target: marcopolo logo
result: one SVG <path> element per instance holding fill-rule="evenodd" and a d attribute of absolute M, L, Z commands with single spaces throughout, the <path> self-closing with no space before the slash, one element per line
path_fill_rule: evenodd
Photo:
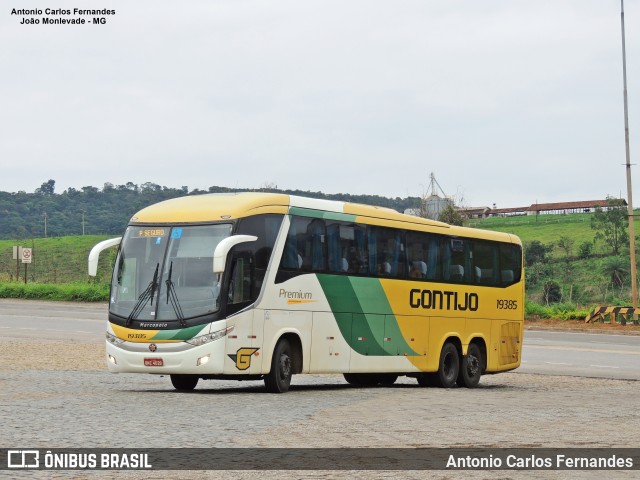
<path fill-rule="evenodd" d="M 40 459 L 39 461 L 40 454 L 38 450 L 8 450 L 7 455 L 7 468 L 39 468 L 40 464 Z"/>

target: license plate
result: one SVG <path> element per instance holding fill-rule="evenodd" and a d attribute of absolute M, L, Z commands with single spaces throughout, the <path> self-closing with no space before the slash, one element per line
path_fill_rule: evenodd
<path fill-rule="evenodd" d="M 163 359 L 161 358 L 144 358 L 144 365 L 147 366 L 155 367 L 159 367 L 163 366 Z"/>

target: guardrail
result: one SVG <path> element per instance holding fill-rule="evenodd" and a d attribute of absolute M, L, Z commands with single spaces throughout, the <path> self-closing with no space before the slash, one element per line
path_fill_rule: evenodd
<path fill-rule="evenodd" d="M 640 313 L 640 308 L 636 308 L 625 306 L 597 306 L 585 317 L 585 323 L 589 323 L 597 321 L 604 322 L 606 316 L 608 315 L 611 323 L 616 323 L 617 319 L 621 325 L 626 325 L 627 322 L 638 323 L 638 316 Z"/>

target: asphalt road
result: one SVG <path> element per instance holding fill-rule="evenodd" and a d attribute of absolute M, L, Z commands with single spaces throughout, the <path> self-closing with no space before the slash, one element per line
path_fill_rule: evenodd
<path fill-rule="evenodd" d="M 95 341 L 99 342 L 104 340 L 107 315 L 107 304 L 99 304 L 63 302 L 31 301 L 7 299 L 0 299 L 0 336 L 4 338 L 62 340 Z"/>
<path fill-rule="evenodd" d="M 556 331 L 540 331 L 528 330 L 525 334 L 522 366 L 516 371 L 524 373 L 559 375 L 568 375 L 584 377 L 635 380 L 640 380 L 640 336 L 560 332 Z"/>
<path fill-rule="evenodd" d="M 526 373 L 632 380 L 640 380 L 640 336 L 558 332 L 558 331 L 525 331 L 522 366 L 516 372 Z M 0 299 L 0 336 L 7 338 L 91 341 L 102 342 L 104 337 L 107 304 L 28 301 Z"/>

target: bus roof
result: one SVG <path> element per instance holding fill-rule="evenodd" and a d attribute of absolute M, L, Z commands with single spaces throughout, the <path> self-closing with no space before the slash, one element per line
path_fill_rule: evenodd
<path fill-rule="evenodd" d="M 131 219 L 130 224 L 167 224 L 206 223 L 210 222 L 236 219 L 259 214 L 297 214 L 314 217 L 348 221 L 416 230 L 439 230 L 450 235 L 479 238 L 509 242 L 520 243 L 518 238 L 509 234 L 469 228 L 452 226 L 441 222 L 403 214 L 388 208 L 330 200 L 318 199 L 282 194 L 255 192 L 243 192 L 241 193 L 222 193 L 186 196 L 168 200 L 151 205 L 137 212 Z"/>

